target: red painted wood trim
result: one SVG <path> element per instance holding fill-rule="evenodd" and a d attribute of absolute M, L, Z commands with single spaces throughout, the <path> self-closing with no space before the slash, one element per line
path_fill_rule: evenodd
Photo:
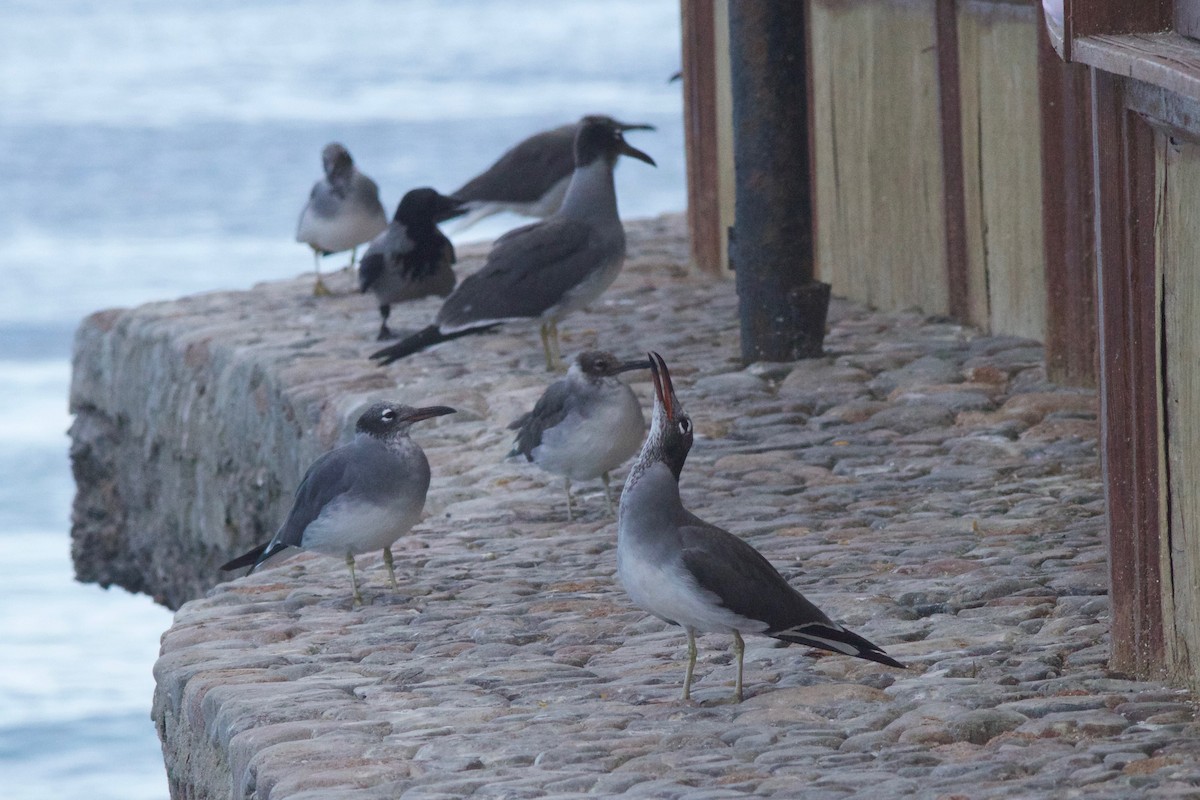
<path fill-rule="evenodd" d="M 1045 281 L 1047 290 L 1046 357 L 1048 377 L 1057 383 L 1095 387 L 1096 375 L 1095 245 L 1092 184 L 1090 82 L 1088 70 L 1081 65 L 1064 63 L 1055 52 L 1042 22 L 1042 10 L 1038 10 L 1038 58 L 1041 125 Z"/>
<path fill-rule="evenodd" d="M 688 195 L 688 220 L 693 261 L 702 271 L 718 273 L 723 260 L 721 250 L 717 117 L 716 106 L 715 20 L 713 0 L 681 0 L 684 118 Z"/>
<path fill-rule="evenodd" d="M 1163 427 L 1158 388 L 1157 283 L 1154 247 L 1154 131 L 1147 122 L 1126 107 L 1120 78 L 1093 71 L 1093 147 L 1098 240 L 1097 263 L 1102 456 L 1107 502 L 1112 611 L 1113 667 L 1147 677 L 1163 670 L 1165 654 L 1161 594 L 1160 542 L 1161 536 L 1159 446 Z"/>
<path fill-rule="evenodd" d="M 944 246 L 946 266 L 949 314 L 959 321 L 988 325 L 990 320 L 970 320 L 969 269 L 967 258 L 967 244 L 961 106 L 960 69 L 956 0 L 937 0 L 935 8 L 935 37 L 937 56 L 939 103 L 939 127 L 942 147 Z"/>

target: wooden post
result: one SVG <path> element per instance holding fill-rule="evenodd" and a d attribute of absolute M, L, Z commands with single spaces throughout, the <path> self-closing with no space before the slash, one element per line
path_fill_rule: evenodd
<path fill-rule="evenodd" d="M 935 8 L 935 32 L 937 52 L 940 128 L 943 180 L 944 247 L 949 311 L 951 316 L 964 323 L 972 323 L 967 246 L 961 106 L 960 65 L 957 23 L 958 5 L 955 0 L 937 0 Z"/>
<path fill-rule="evenodd" d="M 1052 49 L 1039 6 L 1038 15 L 1038 65 L 1041 114 L 1043 215 L 1045 279 L 1047 298 L 1045 343 L 1047 375 L 1052 381 L 1071 385 L 1096 386 L 1095 240 L 1093 211 L 1090 91 L 1089 69 L 1081 65 L 1064 63 Z"/>
<path fill-rule="evenodd" d="M 1092 71 L 1093 132 L 1097 225 L 1097 267 L 1102 464 L 1105 476 L 1111 587 L 1113 668 L 1146 677 L 1161 675 L 1165 658 L 1161 578 L 1161 541 L 1164 524 L 1161 500 L 1161 437 L 1163 429 L 1159 381 L 1158 282 L 1155 255 L 1155 170 L 1153 130 L 1143 118 L 1126 107 L 1122 79 L 1099 71 Z"/>
<path fill-rule="evenodd" d="M 720 272 L 722 261 L 721 245 L 717 116 L 716 43 L 713 0 L 681 0 L 685 152 L 687 163 L 688 217 L 692 259 L 700 270 L 715 274 Z"/>
<path fill-rule="evenodd" d="M 730 42 L 733 100 L 736 213 L 729 244 L 729 261 L 736 274 L 741 322 L 741 347 L 743 361 L 787 361 L 821 355 L 831 286 L 815 280 L 812 182 L 810 169 L 806 3 L 733 2 L 729 4 Z"/>

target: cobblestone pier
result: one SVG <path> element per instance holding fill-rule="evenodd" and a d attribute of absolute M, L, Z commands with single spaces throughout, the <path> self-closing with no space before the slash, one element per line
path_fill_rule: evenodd
<path fill-rule="evenodd" d="M 669 217 L 631 225 L 631 261 L 597 307 L 563 324 L 565 353 L 597 344 L 629 358 L 652 348 L 664 355 L 698 434 L 681 482 L 685 503 L 700 516 L 745 537 L 823 609 L 911 665 L 904 671 L 747 637 L 745 703 L 729 704 L 735 670 L 728 636 L 703 635 L 691 704 L 679 701 L 686 655 L 684 633 L 633 608 L 615 581 L 615 530 L 599 485 L 578 487 L 577 518 L 568 524 L 560 481 L 504 456 L 512 442 L 505 425 L 533 403 L 547 381 L 536 330 L 516 330 L 454 343 L 378 371 L 397 386 L 363 383 L 364 363 L 347 361 L 345 383 L 327 377 L 322 393 L 455 406 L 460 412 L 413 429 L 434 468 L 426 520 L 395 547 L 400 592 L 390 591 L 378 554 L 359 557 L 366 607 L 352 608 L 347 573 L 341 560 L 303 554 L 183 604 L 163 641 L 153 709 L 175 797 L 331 800 L 609 796 L 697 799 L 771 797 L 834 800 L 897 798 L 1194 798 L 1200 796 L 1200 731 L 1193 697 L 1163 684 L 1135 681 L 1107 669 L 1109 614 L 1094 392 L 1052 386 L 1045 379 L 1040 346 L 906 313 L 883 314 L 835 300 L 824 359 L 789 364 L 739 365 L 734 288 L 687 274 L 682 223 Z M 322 314 L 263 313 L 274 336 L 294 335 L 295 348 L 368 354 L 378 321 L 368 298 L 348 295 L 321 302 Z M 302 308 L 311 278 L 242 295 L 244 313 L 292 294 Z M 423 326 L 437 304 L 395 308 L 394 328 Z M 649 404 L 649 374 L 633 373 L 635 391 Z"/>

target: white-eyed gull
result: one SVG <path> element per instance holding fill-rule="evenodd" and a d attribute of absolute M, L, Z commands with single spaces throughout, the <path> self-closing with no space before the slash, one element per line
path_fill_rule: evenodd
<path fill-rule="evenodd" d="M 424 452 L 409 436 L 409 427 L 420 420 L 452 413 L 456 410 L 441 406 L 417 408 L 395 403 L 375 403 L 359 416 L 354 440 L 323 455 L 311 464 L 296 492 L 290 514 L 271 540 L 221 566 L 226 571 L 250 565 L 252 572 L 274 556 L 292 547 L 344 558 L 350 571 L 355 604 L 362 604 L 354 567 L 354 555 L 381 548 L 392 587 L 396 587 L 391 545 L 420 520 L 430 480 L 430 468 Z"/>
<path fill-rule="evenodd" d="M 574 141 L 581 123 L 576 122 L 536 133 L 514 145 L 486 170 L 470 180 L 452 194 L 467 205 L 469 212 L 457 226 L 462 231 L 481 220 L 496 213 L 509 212 L 524 216 L 544 218 L 557 212 L 561 206 L 575 166 Z M 604 117 L 622 132 L 633 130 L 655 130 L 653 125 L 624 123 Z"/>
<path fill-rule="evenodd" d="M 510 456 L 522 455 L 543 470 L 563 476 L 567 499 L 567 520 L 573 519 L 571 482 L 602 478 L 609 512 L 614 513 L 609 472 L 629 459 L 640 447 L 645 431 L 645 421 L 640 404 L 631 389 L 617 377 L 622 372 L 650 367 L 646 360 L 622 362 L 609 352 L 590 350 L 578 354 L 565 376 L 550 385 L 531 410 L 510 424 L 509 429 L 517 431 L 516 442 Z"/>
<path fill-rule="evenodd" d="M 737 666 L 735 700 L 742 700 L 744 644 L 741 633 L 756 633 L 900 668 L 904 667 L 875 644 L 833 621 L 789 584 L 761 553 L 733 534 L 704 521 L 685 509 L 680 499 L 679 478 L 693 440 L 692 424 L 675 395 L 668 368 L 660 355 L 649 355 L 656 396 L 650 429 L 638 459 L 628 476 L 619 505 L 617 558 L 619 578 L 634 604 L 665 621 L 685 628 L 688 641 L 688 662 L 682 698 L 689 699 L 696 658 L 695 632 L 733 633 Z"/>
<path fill-rule="evenodd" d="M 600 296 L 617 277 L 625 258 L 625 231 L 618 216 L 612 169 L 620 155 L 628 155 L 653 165 L 651 157 L 625 142 L 620 127 L 607 117 L 587 117 L 581 122 L 575 144 L 576 165 L 563 205 L 556 214 L 540 222 L 512 230 L 496 241 L 483 268 L 464 279 L 444 303 L 433 324 L 400 342 L 371 354 L 380 364 L 387 364 L 436 344 L 465 335 L 483 332 L 505 322 L 524 320 L 539 322 L 548 370 L 553 370 L 558 356 L 557 322 L 567 315 L 586 306 Z"/>

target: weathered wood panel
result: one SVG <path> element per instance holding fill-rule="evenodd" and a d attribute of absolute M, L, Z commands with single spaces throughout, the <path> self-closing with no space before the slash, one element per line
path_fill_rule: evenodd
<path fill-rule="evenodd" d="M 1113 35 L 1098 35 L 1074 40 L 1073 45 L 1074 60 L 1107 72 L 1130 77 L 1194 100 L 1200 100 L 1200 51 L 1195 42 L 1173 31 L 1160 31 L 1152 33 Z"/>
<path fill-rule="evenodd" d="M 717 146 L 717 122 L 714 14 L 714 0 L 681 0 L 682 64 L 685 147 L 686 151 L 688 202 L 687 214 L 693 263 L 703 271 L 713 273 L 720 271 L 724 262 L 719 211 L 720 206 Z"/>
<path fill-rule="evenodd" d="M 1165 655 L 1161 570 L 1161 544 L 1165 524 L 1160 503 L 1162 419 L 1158 387 L 1159 365 L 1159 300 L 1155 256 L 1155 163 L 1153 131 L 1141 116 L 1126 109 L 1124 82 L 1114 76 L 1093 72 L 1092 92 L 1096 119 L 1093 129 L 1097 188 L 1097 275 L 1102 454 L 1107 502 L 1112 611 L 1112 667 L 1148 677 L 1163 670 Z"/>
<path fill-rule="evenodd" d="M 930 314 L 949 312 L 944 245 L 943 188 L 939 126 L 938 79 L 933 0 L 908 0 L 891 3 L 847 3 L 842 0 L 813 0 L 810 7 L 810 31 L 817 229 L 817 278 L 832 284 L 834 293 L 886 309 L 918 306 Z"/>
<path fill-rule="evenodd" d="M 944 250 L 949 314 L 963 322 L 971 320 L 967 248 L 963 138 L 957 0 L 935 0 L 935 32 L 938 72 L 939 128 L 942 156 Z"/>
<path fill-rule="evenodd" d="M 993 332 L 1043 339 L 1046 333 L 1046 297 L 1042 219 L 1041 175 L 1036 16 L 1034 7 L 986 2 L 959 3 L 958 31 L 968 271 L 969 322 Z"/>
<path fill-rule="evenodd" d="M 700 270 L 719 277 L 728 277 L 728 230 L 734 219 L 734 184 L 732 104 L 729 59 L 728 0 L 681 0 L 685 147 L 687 151 L 688 213 L 692 260 Z"/>
<path fill-rule="evenodd" d="M 1046 28 L 1039 26 L 1038 85 L 1042 117 L 1042 154 L 1043 229 L 1047 311 L 1045 343 L 1047 376 L 1056 383 L 1093 387 L 1096 383 L 1095 227 L 1092 158 L 1092 125 L 1089 69 L 1079 64 L 1064 63 L 1053 49 Z"/>
<path fill-rule="evenodd" d="M 1164 411 L 1167 436 L 1165 457 L 1167 488 L 1165 495 L 1170 531 L 1163 548 L 1167 659 L 1174 677 L 1200 687 L 1200 491 L 1200 360 L 1200 275 L 1195 268 L 1200 261 L 1200 217 L 1196 212 L 1196 198 L 1200 197 L 1200 146 L 1159 132 L 1156 139 L 1158 218 L 1157 259 L 1162 276 Z"/>
<path fill-rule="evenodd" d="M 735 220 L 735 182 L 732 96 L 729 51 L 729 0 L 714 0 L 715 65 L 717 124 L 717 171 L 719 190 L 718 218 L 722 275 L 728 275 L 728 232 Z"/>

